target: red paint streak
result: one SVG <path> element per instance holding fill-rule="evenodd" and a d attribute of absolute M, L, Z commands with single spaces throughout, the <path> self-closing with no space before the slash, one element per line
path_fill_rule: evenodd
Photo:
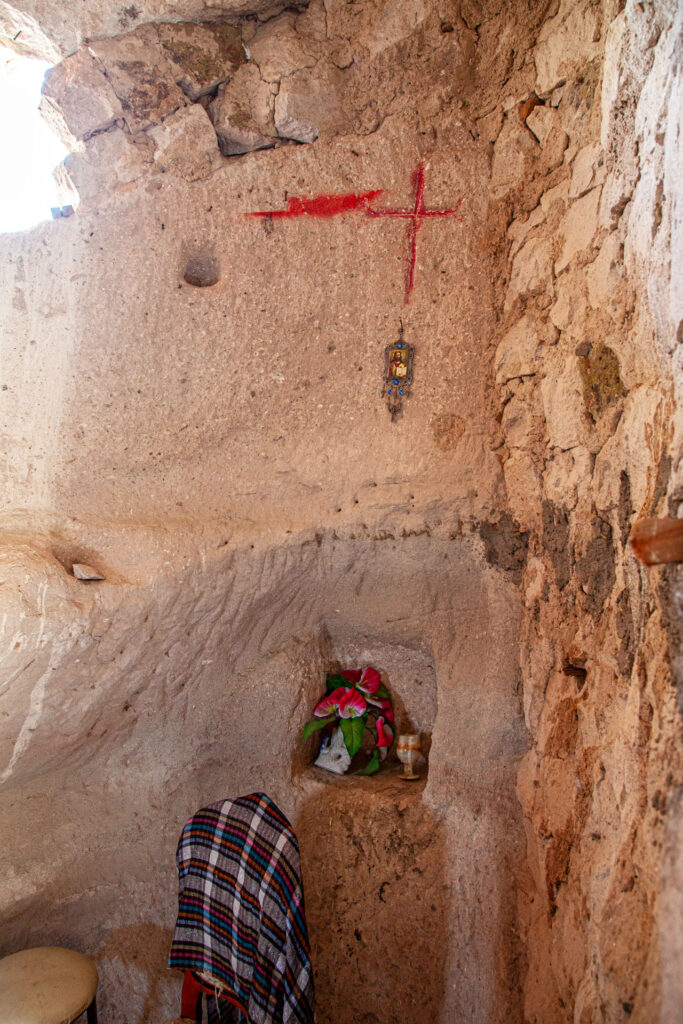
<path fill-rule="evenodd" d="M 408 230 L 408 264 L 406 274 L 405 301 L 408 305 L 414 286 L 414 281 L 417 251 L 417 234 L 422 223 L 425 218 L 458 215 L 463 198 L 459 199 L 455 208 L 440 210 L 429 210 L 424 206 L 425 170 L 424 164 L 420 164 L 410 177 L 415 193 L 415 202 L 412 210 L 401 210 L 391 209 L 381 210 L 365 209 L 366 215 L 372 217 L 393 217 L 411 220 Z"/>
<path fill-rule="evenodd" d="M 262 211 L 249 213 L 248 216 L 259 217 L 284 218 L 306 216 L 326 218 L 345 213 L 357 209 L 367 209 L 368 203 L 381 194 L 383 190 L 373 190 L 368 192 L 359 194 L 333 194 L 317 196 L 312 198 L 302 197 L 289 197 L 286 210 Z"/>
<path fill-rule="evenodd" d="M 246 216 L 268 218 L 287 218 L 304 216 L 326 218 L 356 210 L 362 210 L 366 216 L 375 218 L 390 217 L 409 220 L 408 233 L 408 256 L 405 289 L 405 303 L 409 303 L 414 286 L 417 251 L 417 234 L 424 220 L 433 217 L 459 216 L 463 196 L 458 201 L 455 208 L 436 210 L 427 209 L 424 202 L 425 182 L 425 166 L 422 162 L 413 173 L 411 179 L 415 195 L 413 208 L 409 210 L 387 209 L 374 210 L 368 205 L 384 191 L 374 190 L 358 194 L 329 194 L 312 197 L 289 197 L 287 209 L 281 210 L 251 212 Z"/>

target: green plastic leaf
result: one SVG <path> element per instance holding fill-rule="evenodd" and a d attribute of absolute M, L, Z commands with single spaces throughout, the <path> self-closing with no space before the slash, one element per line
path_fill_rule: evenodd
<path fill-rule="evenodd" d="M 375 695 L 379 698 L 384 699 L 389 699 L 390 695 L 388 690 L 384 683 L 381 683 Z"/>
<path fill-rule="evenodd" d="M 354 774 L 360 775 L 371 775 L 375 773 L 379 770 L 380 764 L 379 756 L 377 750 L 375 750 L 367 766 Z"/>
<path fill-rule="evenodd" d="M 356 754 L 361 747 L 364 733 L 366 716 L 365 715 L 354 718 L 340 720 L 340 726 L 348 753 L 352 757 Z"/>
<path fill-rule="evenodd" d="M 330 674 L 326 678 L 326 695 L 328 695 L 340 687 L 350 687 L 351 685 L 343 676 Z"/>
<path fill-rule="evenodd" d="M 335 720 L 335 715 L 331 715 L 325 718 L 316 719 L 306 724 L 303 730 L 302 737 L 305 740 L 316 731 L 322 728 Z"/>

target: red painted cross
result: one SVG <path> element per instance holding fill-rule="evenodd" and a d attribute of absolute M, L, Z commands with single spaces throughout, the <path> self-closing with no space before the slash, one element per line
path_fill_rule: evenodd
<path fill-rule="evenodd" d="M 408 229 L 408 262 L 406 274 L 405 303 L 409 303 L 413 289 L 417 252 L 417 233 L 425 218 L 458 215 L 463 198 L 459 199 L 455 208 L 439 210 L 427 210 L 424 203 L 425 177 L 425 166 L 421 163 L 411 176 L 415 194 L 413 210 L 397 210 L 393 209 L 377 210 L 366 208 L 365 212 L 368 217 L 393 217 L 405 219 L 411 222 Z"/>
<path fill-rule="evenodd" d="M 410 221 L 408 228 L 408 257 L 406 274 L 405 303 L 409 303 L 414 284 L 417 250 L 417 234 L 424 219 L 433 217 L 458 216 L 463 197 L 459 199 L 454 209 L 428 210 L 424 203 L 425 179 L 425 165 L 421 163 L 411 177 L 415 195 L 414 204 L 412 210 L 383 209 L 375 210 L 368 205 L 382 192 L 378 190 L 359 194 L 333 195 L 323 195 L 311 198 L 301 197 L 289 197 L 287 209 L 283 210 L 253 212 L 246 215 L 257 217 L 293 217 L 306 216 L 324 218 L 347 213 L 354 210 L 361 210 L 365 216 L 374 218 L 389 217 L 404 219 Z"/>

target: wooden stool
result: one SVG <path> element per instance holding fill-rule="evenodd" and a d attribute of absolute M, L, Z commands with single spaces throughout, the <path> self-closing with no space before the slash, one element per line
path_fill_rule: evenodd
<path fill-rule="evenodd" d="M 97 1024 L 96 995 L 98 976 L 94 963 L 87 957 L 74 951 L 57 947 L 36 947 L 10 955 L 0 961 L 0 1024 L 70 1024 L 87 1009 L 87 1024 Z"/>

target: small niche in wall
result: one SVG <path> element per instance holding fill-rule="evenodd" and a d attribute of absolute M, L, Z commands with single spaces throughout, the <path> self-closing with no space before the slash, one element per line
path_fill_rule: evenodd
<path fill-rule="evenodd" d="M 102 569 L 102 559 L 92 551 L 63 542 L 55 542 L 52 546 L 51 552 L 56 561 L 60 564 L 66 573 L 80 582 L 100 582 L 107 580 L 107 574 Z"/>
<path fill-rule="evenodd" d="M 426 779 L 433 726 L 436 715 L 436 678 L 432 661 L 426 652 L 396 645 L 348 643 L 335 648 L 325 678 L 321 681 L 319 701 L 311 707 L 307 726 L 310 763 L 324 781 L 357 778 L 370 775 L 377 778 L 412 773 Z M 398 738 L 405 735 L 419 736 L 419 755 L 412 767 L 399 760 Z"/>
<path fill-rule="evenodd" d="M 212 245 L 194 246 L 184 246 L 184 265 L 183 278 L 186 283 L 198 288 L 212 287 L 220 280 L 220 269 L 218 260 Z"/>

